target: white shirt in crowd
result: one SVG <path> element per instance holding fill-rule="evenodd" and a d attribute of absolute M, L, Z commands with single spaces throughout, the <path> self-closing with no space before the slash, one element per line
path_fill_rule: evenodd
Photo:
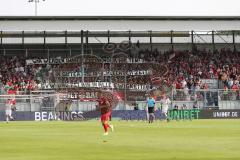
<path fill-rule="evenodd" d="M 186 80 L 182 80 L 181 82 L 182 84 L 182 88 L 186 88 L 185 87 L 187 84 Z"/>

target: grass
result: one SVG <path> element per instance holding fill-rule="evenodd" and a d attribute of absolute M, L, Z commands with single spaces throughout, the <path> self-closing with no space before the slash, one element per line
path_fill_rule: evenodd
<path fill-rule="evenodd" d="M 240 120 L 196 120 L 194 121 L 171 121 L 170 123 L 162 122 L 158 122 L 151 124 L 141 121 L 112 121 L 115 127 L 115 131 L 107 136 L 102 135 L 103 131 L 101 127 L 100 122 L 96 121 L 78 122 L 65 122 L 61 121 L 41 122 L 11 122 L 7 125 L 4 121 L 0 123 L 0 160 L 126 160 L 202 160 L 240 160 Z"/>

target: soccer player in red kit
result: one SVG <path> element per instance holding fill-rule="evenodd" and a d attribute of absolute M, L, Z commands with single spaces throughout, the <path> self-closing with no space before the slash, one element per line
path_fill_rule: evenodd
<path fill-rule="evenodd" d="M 97 97 L 98 95 L 98 107 L 101 113 L 101 122 L 105 132 L 104 131 L 104 135 L 108 135 L 108 128 L 111 128 L 112 132 L 113 130 L 113 125 L 109 125 L 109 123 L 108 123 L 110 119 L 112 106 L 111 105 L 110 101 L 106 98 L 108 97 L 104 97 L 102 91 L 99 91 Z"/>

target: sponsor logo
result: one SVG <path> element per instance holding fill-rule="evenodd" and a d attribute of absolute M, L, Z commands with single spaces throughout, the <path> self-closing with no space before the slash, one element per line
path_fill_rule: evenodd
<path fill-rule="evenodd" d="M 169 110 L 168 113 L 168 118 L 173 120 L 188 119 L 199 119 L 199 115 L 200 111 L 199 109 L 190 109 L 186 110 Z"/>
<path fill-rule="evenodd" d="M 213 118 L 235 118 L 239 117 L 239 116 L 238 112 L 234 112 L 236 111 L 232 112 L 220 111 L 215 111 L 217 112 L 213 112 L 212 116 L 213 114 Z"/>
<path fill-rule="evenodd" d="M 74 112 L 35 112 L 35 116 L 34 116 L 35 121 L 42 121 L 59 120 L 64 120 L 68 121 L 77 120 L 85 120 L 84 115 L 83 117 L 83 112 L 79 111 L 78 112 L 72 111 Z"/>

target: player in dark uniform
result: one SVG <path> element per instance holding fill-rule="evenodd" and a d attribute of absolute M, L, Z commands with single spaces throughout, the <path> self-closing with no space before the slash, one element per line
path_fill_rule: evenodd
<path fill-rule="evenodd" d="M 101 90 L 99 93 L 98 91 L 98 109 L 100 110 L 101 114 L 101 122 L 105 132 L 104 131 L 104 135 L 108 135 L 108 128 L 111 128 L 112 132 L 113 130 L 113 125 L 109 125 L 108 123 L 110 119 L 111 115 L 111 111 L 112 107 L 110 101 L 106 98 L 108 97 L 103 96 L 103 94 Z"/>
<path fill-rule="evenodd" d="M 150 95 L 148 99 L 147 100 L 147 108 L 149 116 L 148 119 L 149 117 L 148 121 L 149 119 L 149 123 L 153 123 L 154 119 L 155 121 L 155 117 L 154 113 L 156 109 L 155 106 L 155 100 L 153 96 L 154 95 Z"/>

